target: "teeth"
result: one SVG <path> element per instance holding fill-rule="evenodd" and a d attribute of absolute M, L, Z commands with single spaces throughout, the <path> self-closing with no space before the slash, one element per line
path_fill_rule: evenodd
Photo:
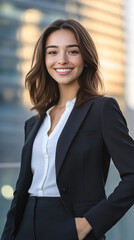
<path fill-rule="evenodd" d="M 57 72 L 68 72 L 72 70 L 73 69 L 56 69 Z"/>

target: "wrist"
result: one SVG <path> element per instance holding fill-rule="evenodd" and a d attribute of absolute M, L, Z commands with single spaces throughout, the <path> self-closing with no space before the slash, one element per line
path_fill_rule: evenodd
<path fill-rule="evenodd" d="M 90 232 L 92 228 L 88 221 L 87 221 L 85 217 L 81 217 L 83 218 L 75 218 L 76 227 L 78 235 L 78 239 L 80 240 L 85 239 L 83 238 L 87 236 L 86 235 Z"/>
<path fill-rule="evenodd" d="M 92 226 L 90 224 L 86 219 L 84 216 L 82 219 L 83 223 L 83 228 L 84 226 L 86 233 L 87 231 L 87 235 L 92 229 Z"/>

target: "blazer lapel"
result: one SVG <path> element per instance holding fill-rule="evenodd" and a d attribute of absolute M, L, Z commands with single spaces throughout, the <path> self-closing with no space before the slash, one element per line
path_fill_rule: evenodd
<path fill-rule="evenodd" d="M 29 133 L 27 138 L 25 144 L 33 143 L 35 137 L 44 119 L 45 115 L 40 116 L 42 117 L 38 117 L 34 119 L 31 123 L 28 124 L 30 124 L 29 129 Z"/>
<path fill-rule="evenodd" d="M 29 126 L 29 133 L 27 137 L 26 141 L 23 148 L 22 156 L 25 162 L 25 173 L 27 173 L 27 169 L 29 172 L 29 168 L 31 172 L 31 162 L 32 148 L 35 137 L 42 123 L 45 116 L 44 114 L 43 116 L 40 116 L 42 117 L 36 119 L 36 118 L 32 121 L 31 122 Z"/>
<path fill-rule="evenodd" d="M 23 188 L 29 188 L 32 180 L 31 162 L 32 150 L 34 140 L 39 129 L 46 115 L 46 112 L 42 115 L 42 116 L 38 118 L 39 117 L 32 118 L 28 124 L 28 135 L 25 142 L 22 153 L 22 160 L 24 160 L 23 168 L 22 172 L 23 172 L 22 176 L 22 180 L 24 184 L 21 185 L 25 187 Z M 56 104 L 54 103 L 56 102 L 52 102 L 48 107 L 46 110 L 47 111 L 48 108 Z"/>
<path fill-rule="evenodd" d="M 30 130 L 28 136 L 26 140 L 25 145 L 30 144 L 28 145 L 33 144 L 33 142 L 38 131 L 46 115 L 46 113 L 47 109 L 48 109 L 52 106 L 55 105 L 56 102 L 53 101 L 47 108 L 45 112 L 41 117 L 36 117 L 32 119 L 29 127 Z"/>
<path fill-rule="evenodd" d="M 56 176 L 58 176 L 60 169 L 65 158 L 65 156 L 67 152 L 72 141 L 86 116 L 87 113 L 91 107 L 93 103 L 93 101 L 91 100 L 89 101 L 88 101 L 79 107 L 74 107 L 64 128 L 60 136 L 57 144 L 56 157 Z"/>

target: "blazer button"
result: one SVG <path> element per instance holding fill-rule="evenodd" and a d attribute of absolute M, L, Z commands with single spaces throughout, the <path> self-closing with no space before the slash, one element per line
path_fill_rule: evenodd
<path fill-rule="evenodd" d="M 62 187 L 62 191 L 64 194 L 67 190 L 66 187 Z"/>

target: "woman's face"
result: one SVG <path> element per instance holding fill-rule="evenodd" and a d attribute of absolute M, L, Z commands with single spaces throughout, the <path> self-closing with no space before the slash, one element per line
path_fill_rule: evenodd
<path fill-rule="evenodd" d="M 57 30 L 50 34 L 47 39 L 46 44 L 46 50 L 45 59 L 46 67 L 48 72 L 51 76 L 58 84 L 63 85 L 76 84 L 76 80 L 78 83 L 78 79 L 82 72 L 84 67 L 84 61 L 81 54 L 79 47 L 74 34 L 71 30 L 65 29 L 60 29 L 62 30 Z"/>

